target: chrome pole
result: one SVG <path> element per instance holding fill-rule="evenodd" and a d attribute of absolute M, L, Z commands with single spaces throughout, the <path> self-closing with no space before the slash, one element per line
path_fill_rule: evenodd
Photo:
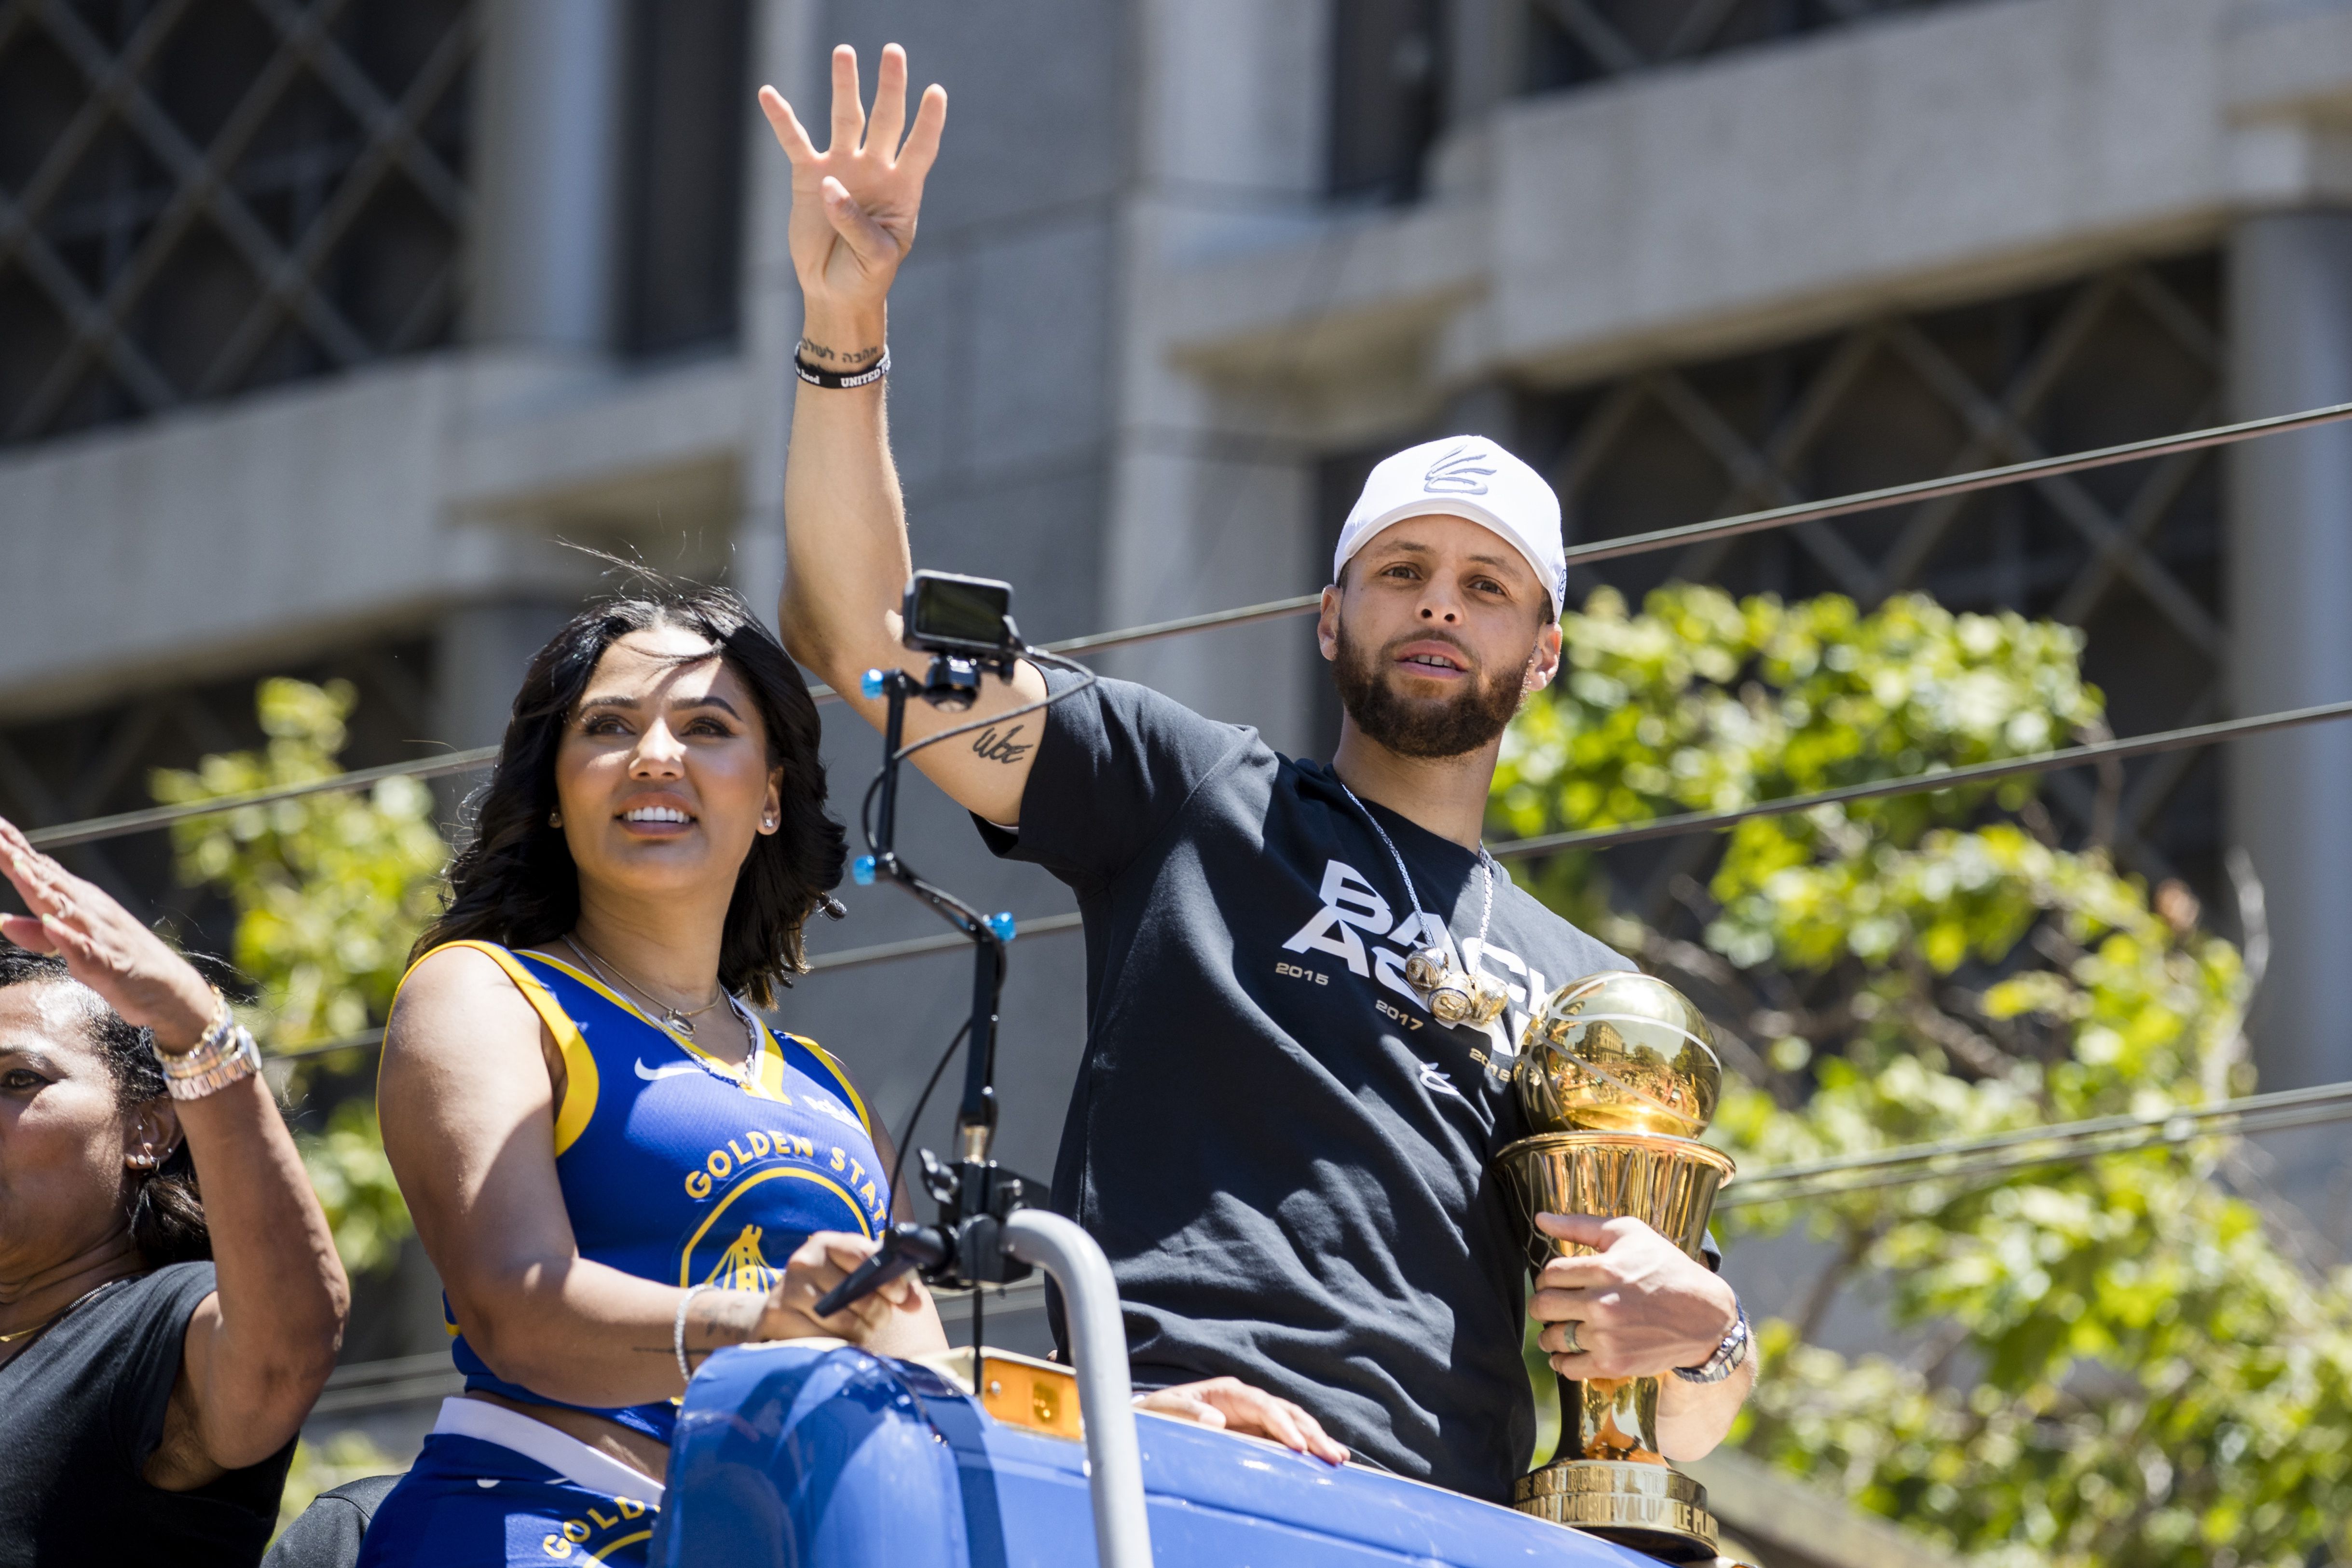
<path fill-rule="evenodd" d="M 1092 1504 L 1100 1568 L 1151 1568 L 1153 1562 L 1119 1296 L 1108 1260 L 1095 1241 L 1076 1224 L 1047 1210 L 1024 1207 L 1003 1220 L 1003 1245 L 1008 1255 L 1044 1270 L 1062 1289 L 1088 1455 Z"/>

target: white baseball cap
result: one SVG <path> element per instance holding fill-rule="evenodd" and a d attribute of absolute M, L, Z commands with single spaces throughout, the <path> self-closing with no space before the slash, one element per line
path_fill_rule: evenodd
<path fill-rule="evenodd" d="M 1468 434 L 1428 442 L 1397 453 L 1376 465 L 1339 535 L 1332 569 L 1335 583 L 1347 562 L 1378 534 L 1394 523 L 1414 516 L 1444 515 L 1464 517 L 1496 533 L 1521 552 L 1549 596 L 1555 619 L 1564 611 L 1566 578 L 1561 508 L 1555 492 L 1534 469 L 1489 438 Z"/>

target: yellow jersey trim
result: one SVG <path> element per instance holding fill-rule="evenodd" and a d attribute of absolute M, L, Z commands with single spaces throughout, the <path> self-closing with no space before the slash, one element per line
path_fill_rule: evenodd
<path fill-rule="evenodd" d="M 652 1017 L 629 999 L 603 983 L 598 977 L 565 961 L 542 953 L 533 953 L 532 957 L 553 966 L 666 1037 L 683 1051 L 731 1081 L 737 1076 L 738 1067 L 719 1060 Z M 790 1096 L 782 1090 L 782 1062 L 781 1049 L 773 1044 L 762 1022 L 758 1043 L 763 1056 L 756 1070 L 743 1079 L 749 1092 L 791 1104 Z M 765 1055 L 774 1052 L 773 1072 Z"/>
<path fill-rule="evenodd" d="M 830 1072 L 856 1113 L 871 1139 L 874 1133 L 871 1117 L 866 1105 L 843 1065 L 817 1042 L 807 1037 L 793 1035 L 792 1037 L 814 1055 Z"/>
<path fill-rule="evenodd" d="M 649 1541 L 653 1532 L 648 1530 L 619 1538 L 608 1543 L 593 1554 L 593 1560 L 601 1563 L 606 1561 L 612 1553 L 625 1547 Z"/>
<path fill-rule="evenodd" d="M 553 1153 L 560 1156 L 583 1134 L 592 1119 L 600 1095 L 600 1077 L 593 1056 L 582 1032 L 553 996 L 512 951 L 497 944 L 479 940 L 463 940 L 436 946 L 412 965 L 400 984 L 403 988 L 418 966 L 441 951 L 461 947 L 478 951 L 497 964 L 531 1006 L 556 1043 L 565 1068 L 565 1083 L 562 1097 L 554 1107 Z M 392 1008 L 397 1009 L 399 991 L 396 988 Z"/>
<path fill-rule="evenodd" d="M 863 1232 L 869 1239 L 874 1233 L 863 1207 L 849 1191 L 822 1174 L 793 1167 L 780 1167 L 760 1172 L 735 1186 L 693 1233 L 681 1250 L 680 1288 L 693 1284 L 689 1277 L 693 1252 L 730 1206 L 746 1190 L 769 1179 L 786 1177 L 808 1181 L 824 1187 L 840 1198 L 857 1219 Z"/>

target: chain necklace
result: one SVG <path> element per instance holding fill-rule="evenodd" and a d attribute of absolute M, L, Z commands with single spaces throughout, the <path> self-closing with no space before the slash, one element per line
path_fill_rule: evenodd
<path fill-rule="evenodd" d="M 760 1031 L 753 1018 L 740 999 L 721 988 L 719 998 L 690 1012 L 662 1007 L 642 985 L 629 979 L 568 934 L 562 939 L 590 967 L 614 984 L 645 998 L 663 1013 L 663 1024 L 691 1041 L 696 1034 L 689 1019 L 728 1003 L 745 1029 L 746 1055 L 731 1075 L 723 1071 L 701 1051 L 689 1050 L 688 1056 L 713 1076 L 747 1092 L 751 1092 L 751 1076 L 759 1052 Z"/>
<path fill-rule="evenodd" d="M 47 1318 L 30 1327 L 0 1334 L 0 1346 L 5 1346 L 33 1338 L 53 1326 L 64 1317 L 102 1291 L 121 1281 L 110 1280 L 95 1287 L 71 1301 Z"/>
<path fill-rule="evenodd" d="M 1508 998 L 1504 987 L 1491 977 L 1465 969 L 1452 954 L 1450 931 L 1442 921 L 1433 921 L 1422 907 L 1411 873 L 1390 835 L 1353 790 L 1341 780 L 1342 789 L 1387 849 L 1401 876 L 1415 916 L 1421 940 L 1408 957 L 1403 970 L 1406 980 L 1441 1023 L 1484 1026 L 1499 1016 Z M 1477 852 L 1484 881 L 1482 912 L 1475 942 L 1483 950 L 1491 921 L 1496 877 L 1493 859 L 1481 841 Z M 1446 938 L 1442 943 L 1431 935 L 1433 924 Z"/>

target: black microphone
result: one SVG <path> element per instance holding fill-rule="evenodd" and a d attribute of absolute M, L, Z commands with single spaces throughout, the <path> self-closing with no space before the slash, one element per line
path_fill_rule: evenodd
<path fill-rule="evenodd" d="M 814 1316 L 827 1318 L 911 1270 L 935 1268 L 947 1260 L 950 1249 L 947 1241 L 934 1228 L 902 1221 L 890 1228 L 877 1251 L 813 1306 Z"/>

